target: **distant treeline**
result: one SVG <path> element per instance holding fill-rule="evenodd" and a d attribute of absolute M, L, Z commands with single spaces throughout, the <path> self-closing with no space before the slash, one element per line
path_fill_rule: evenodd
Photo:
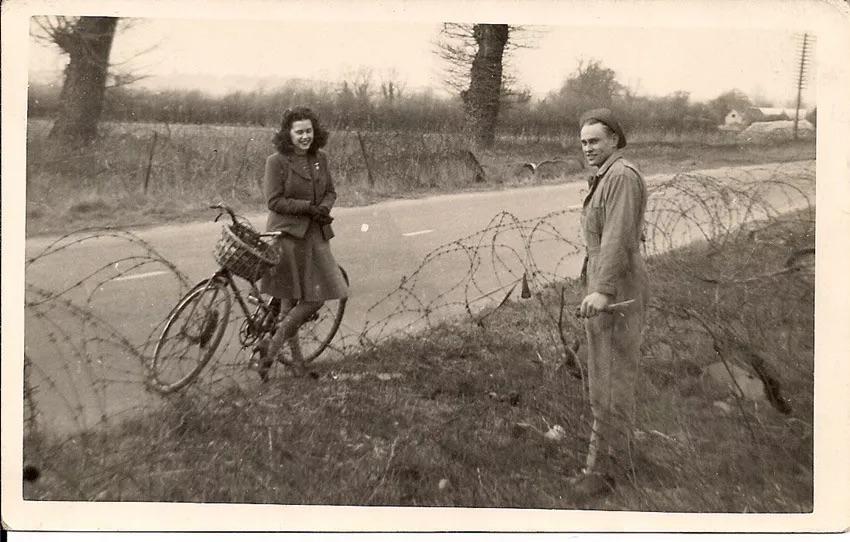
<path fill-rule="evenodd" d="M 103 120 L 192 124 L 226 124 L 276 126 L 285 108 L 297 104 L 311 105 L 333 129 L 444 131 L 460 132 L 465 122 L 461 98 L 447 98 L 427 92 L 394 93 L 370 92 L 344 84 L 337 88 L 310 89 L 294 86 L 262 91 L 235 92 L 222 96 L 211 96 L 196 90 L 175 90 L 159 91 L 121 87 L 109 89 L 104 105 Z M 550 136 L 557 136 L 576 129 L 578 116 L 585 109 L 602 105 L 610 107 L 618 113 L 627 129 L 670 132 L 713 131 L 722 122 L 731 104 L 729 94 L 741 99 L 740 93 L 731 92 L 709 102 L 692 102 L 687 93 L 680 92 L 664 97 L 637 96 L 627 91 L 609 97 L 601 103 L 592 97 L 579 95 L 566 89 L 541 99 L 533 99 L 528 94 L 510 95 L 505 98 L 498 129 L 502 133 Z M 60 100 L 58 85 L 30 85 L 28 98 L 29 116 L 39 118 L 53 118 Z"/>

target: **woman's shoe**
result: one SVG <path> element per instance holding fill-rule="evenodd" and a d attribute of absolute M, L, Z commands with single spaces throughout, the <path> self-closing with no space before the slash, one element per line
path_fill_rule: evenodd
<path fill-rule="evenodd" d="M 291 367 L 297 376 L 302 376 L 306 373 L 307 369 L 305 360 L 304 360 L 297 334 L 287 339 L 287 343 L 292 355 L 292 360 Z"/>
<path fill-rule="evenodd" d="M 261 339 L 253 348 L 249 364 L 249 367 L 253 370 L 257 372 L 260 377 L 261 381 L 266 382 L 268 379 L 268 373 L 274 361 L 272 357 L 268 355 L 268 351 L 269 341 L 266 339 Z"/>

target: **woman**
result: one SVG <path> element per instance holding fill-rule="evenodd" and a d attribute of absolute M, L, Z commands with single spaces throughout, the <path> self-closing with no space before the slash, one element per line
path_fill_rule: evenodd
<path fill-rule="evenodd" d="M 267 230 L 284 232 L 277 242 L 282 258 L 261 280 L 260 291 L 273 296 L 273 306 L 283 317 L 274 336 L 268 345 L 261 346 L 260 377 L 266 381 L 269 368 L 275 360 L 283 362 L 282 347 L 287 342 L 292 353 L 293 367 L 297 374 L 303 374 L 305 365 L 298 343 L 297 334 L 299 327 L 320 309 L 325 300 L 344 298 L 348 296 L 346 283 L 330 249 L 329 241 L 334 235 L 331 225 L 330 211 L 336 199 L 334 185 L 330 175 L 327 156 L 321 149 L 327 142 L 328 132 L 323 128 L 314 112 L 305 106 L 285 110 L 280 131 L 276 133 L 273 140 L 278 152 L 267 158 L 265 167 L 264 190 L 269 211 Z"/>

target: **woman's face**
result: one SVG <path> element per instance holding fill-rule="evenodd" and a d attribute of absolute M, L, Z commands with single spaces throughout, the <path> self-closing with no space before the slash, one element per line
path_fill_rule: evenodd
<path fill-rule="evenodd" d="M 312 144 L 314 136 L 312 121 L 308 119 L 306 120 L 297 120 L 292 123 L 290 130 L 290 137 L 296 151 L 300 154 L 306 153 Z"/>

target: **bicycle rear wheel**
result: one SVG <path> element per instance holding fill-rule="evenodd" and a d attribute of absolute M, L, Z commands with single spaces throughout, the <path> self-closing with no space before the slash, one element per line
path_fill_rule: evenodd
<path fill-rule="evenodd" d="M 214 277 L 197 285 L 185 295 L 169 314 L 164 328 L 156 344 L 149 372 L 149 385 L 160 393 L 167 394 L 178 390 L 189 384 L 200 372 L 209 361 L 218 347 L 228 323 L 232 304 L 227 282 L 222 278 Z"/>
<path fill-rule="evenodd" d="M 332 341 L 340 326 L 344 314 L 347 298 L 327 300 L 315 315 L 299 328 L 298 336 L 303 358 L 306 363 L 310 363 L 325 351 Z M 340 265 L 340 270 L 347 285 L 349 285 L 349 279 L 345 270 Z M 282 352 L 287 360 L 291 354 L 285 347 Z"/>

